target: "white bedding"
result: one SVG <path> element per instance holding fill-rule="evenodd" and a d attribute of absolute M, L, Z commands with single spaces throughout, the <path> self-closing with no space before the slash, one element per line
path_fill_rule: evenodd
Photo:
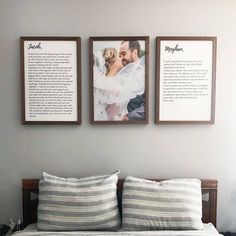
<path fill-rule="evenodd" d="M 47 232 L 38 231 L 37 229 L 37 225 L 35 224 L 30 225 L 23 230 L 24 231 L 19 231 L 13 234 L 15 236 L 55 236 L 59 235 L 60 236 L 64 235 L 65 236 L 69 235 L 86 236 L 117 236 L 121 235 L 122 236 L 207 236 L 220 235 L 215 228 L 211 223 L 207 223 L 209 224 L 204 224 L 203 230 L 196 230 L 174 231 L 167 231 L 169 230 L 161 231 L 121 231 L 121 230 L 117 232 L 85 231 L 80 231 L 58 232 Z"/>

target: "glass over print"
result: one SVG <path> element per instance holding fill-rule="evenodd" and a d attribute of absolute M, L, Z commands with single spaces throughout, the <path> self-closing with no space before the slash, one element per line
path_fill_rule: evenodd
<path fill-rule="evenodd" d="M 147 120 L 147 102 L 146 104 L 147 88 L 147 38 L 136 38 L 131 37 L 127 38 L 90 38 L 91 55 L 92 79 L 92 107 L 91 122 L 94 123 L 145 123 Z"/>

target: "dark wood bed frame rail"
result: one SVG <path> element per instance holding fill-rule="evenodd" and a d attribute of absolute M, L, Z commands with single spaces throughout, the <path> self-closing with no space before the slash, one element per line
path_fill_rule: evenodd
<path fill-rule="evenodd" d="M 23 225 L 24 227 L 32 223 L 37 222 L 37 215 L 38 197 L 37 199 L 38 191 L 38 185 L 39 179 L 22 179 L 22 187 L 23 209 Z M 217 203 L 217 195 L 218 181 L 214 180 L 202 179 L 201 182 L 203 200 L 202 203 L 202 221 L 205 223 L 211 222 L 216 226 Z M 121 200 L 123 184 L 124 180 L 120 178 L 117 185 L 117 192 L 120 210 L 121 210 Z M 157 181 L 160 181 L 164 179 L 154 179 Z"/>

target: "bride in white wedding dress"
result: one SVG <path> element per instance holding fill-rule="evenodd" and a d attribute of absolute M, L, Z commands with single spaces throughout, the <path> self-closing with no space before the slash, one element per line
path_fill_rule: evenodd
<path fill-rule="evenodd" d="M 137 61 L 129 64 L 124 67 L 116 49 L 114 48 L 104 48 L 101 52 L 97 53 L 94 59 L 94 121 L 118 121 L 127 120 L 127 113 L 128 115 L 127 104 L 129 103 L 130 99 L 134 98 L 138 95 L 142 95 L 144 92 L 145 79 L 144 60 L 144 56 Z"/>

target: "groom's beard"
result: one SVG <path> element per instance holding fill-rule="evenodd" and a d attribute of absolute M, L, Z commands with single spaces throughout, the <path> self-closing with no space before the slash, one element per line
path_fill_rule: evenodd
<path fill-rule="evenodd" d="M 125 66 L 130 63 L 134 61 L 131 60 L 123 59 L 122 62 L 123 66 Z"/>

